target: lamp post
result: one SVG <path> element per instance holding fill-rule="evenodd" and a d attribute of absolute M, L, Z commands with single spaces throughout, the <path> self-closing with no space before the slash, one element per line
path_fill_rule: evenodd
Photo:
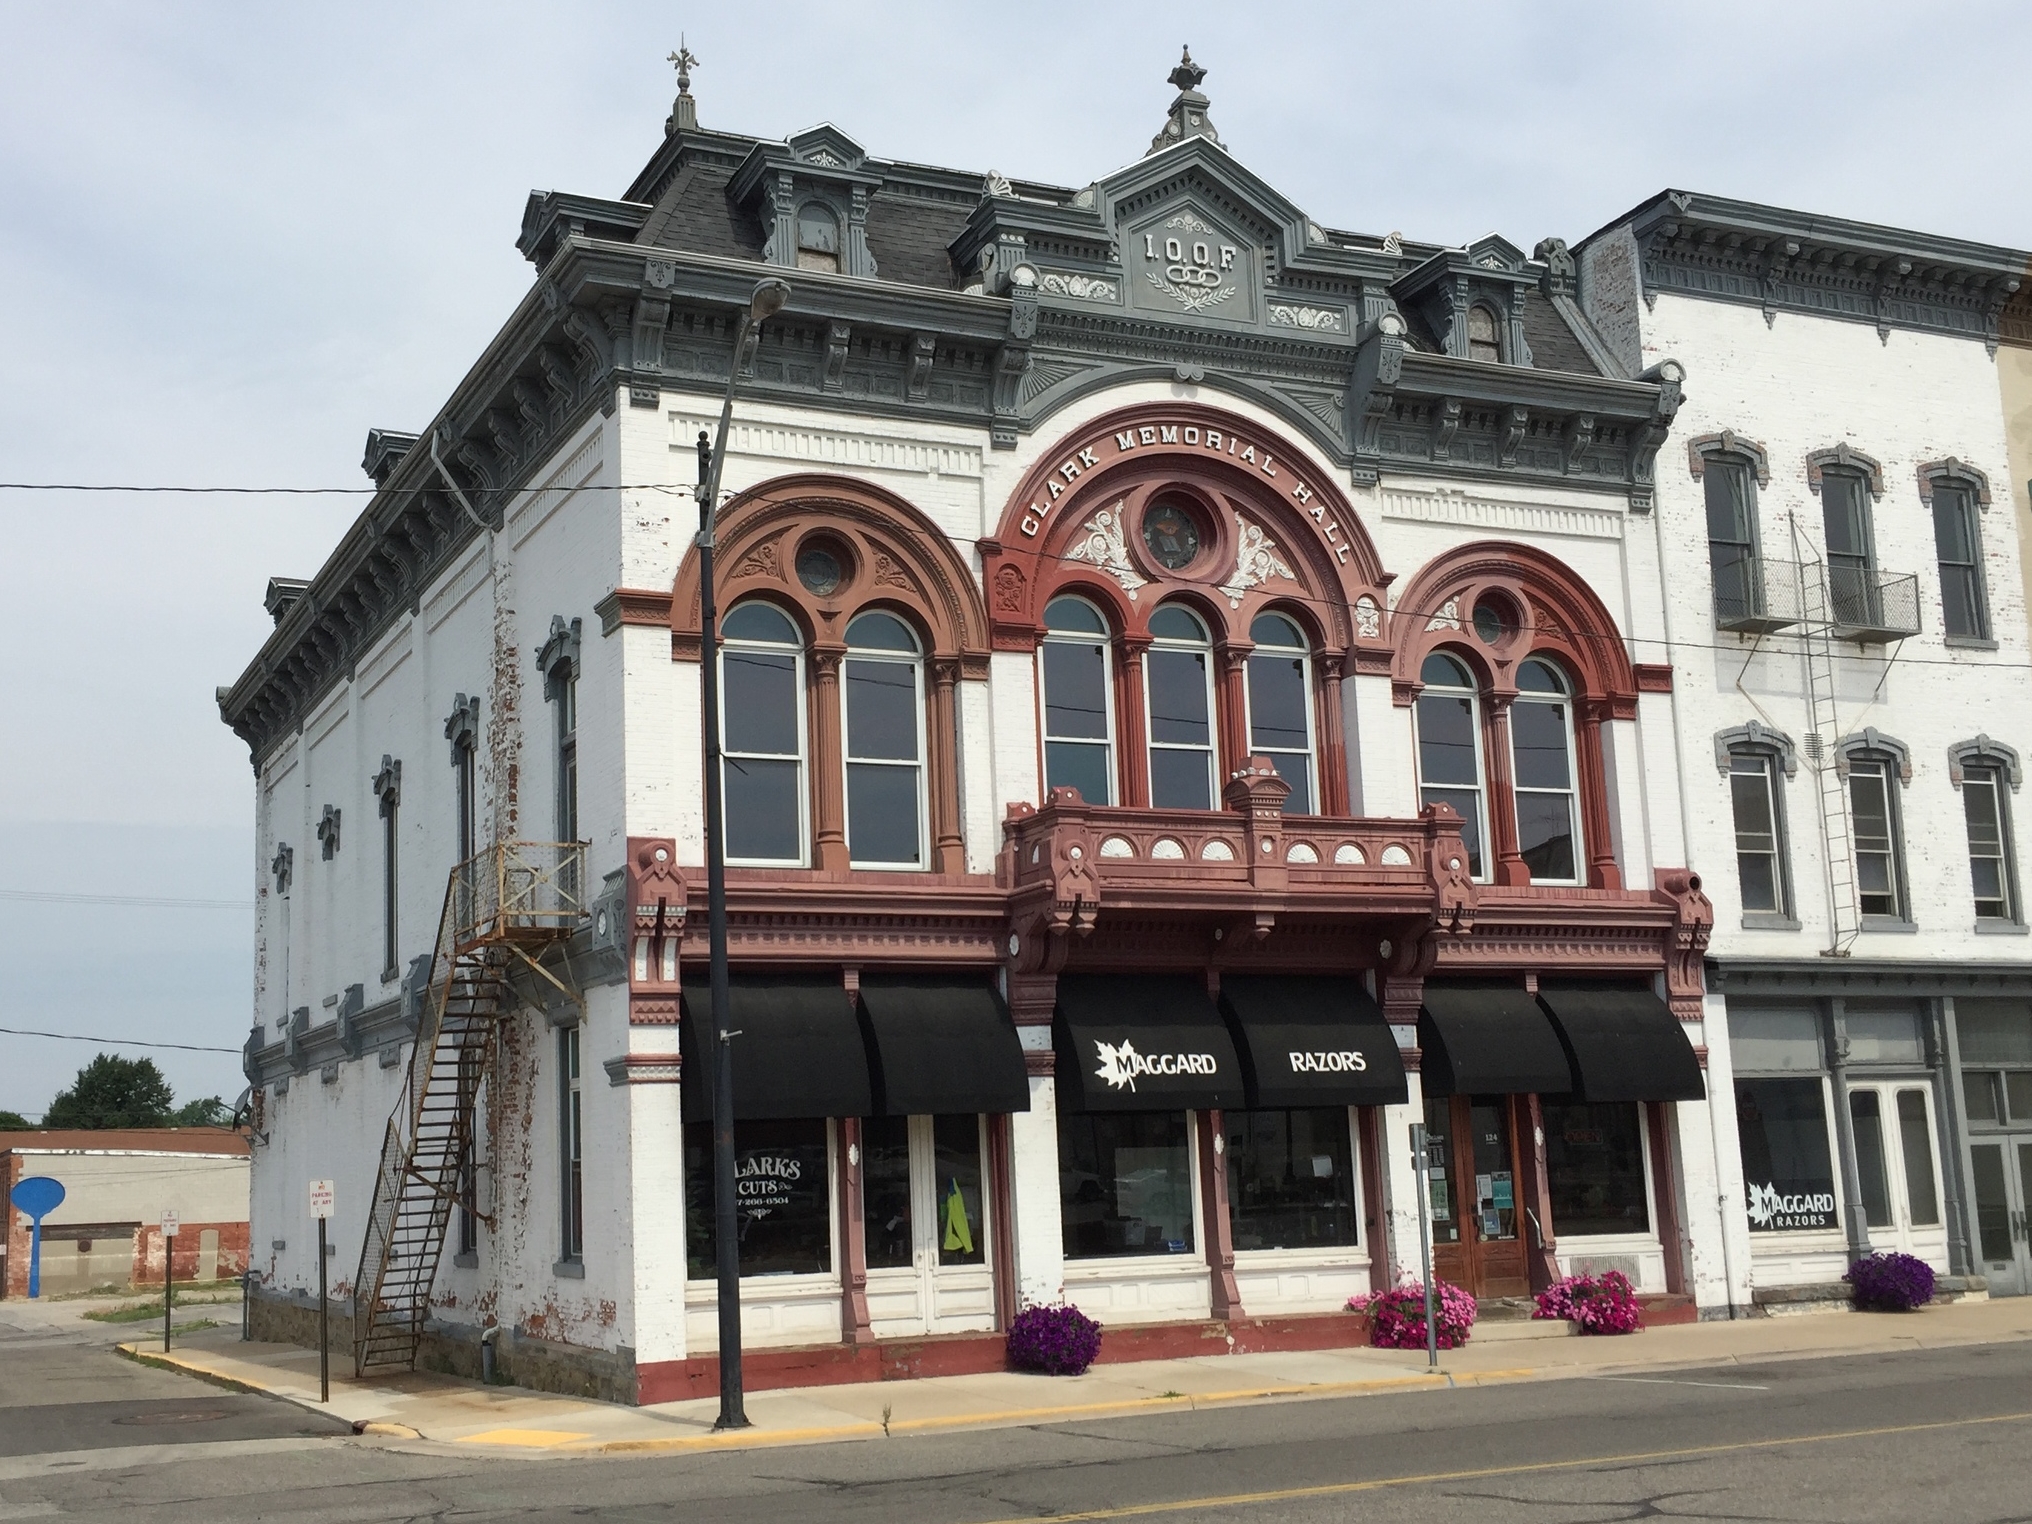
<path fill-rule="evenodd" d="M 709 945 L 712 1048 L 715 1233 L 721 1405 L 715 1429 L 747 1428 L 743 1396 L 738 1225 L 736 1202 L 733 1079 L 729 1001 L 725 859 L 714 558 L 714 519 L 734 397 L 748 340 L 755 329 L 781 308 L 791 293 L 787 282 L 771 277 L 757 283 L 737 331 L 716 442 L 701 431 L 697 440 L 701 621 L 702 714 L 709 905 Z"/>

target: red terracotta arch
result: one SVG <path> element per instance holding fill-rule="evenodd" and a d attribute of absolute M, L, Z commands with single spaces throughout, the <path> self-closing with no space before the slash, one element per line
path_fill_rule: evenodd
<path fill-rule="evenodd" d="M 1456 547 L 1428 563 L 1414 576 L 1389 618 L 1394 649 L 1393 692 L 1398 705 L 1410 706 L 1423 686 L 1420 673 L 1427 656 L 1441 647 L 1460 655 L 1476 674 L 1487 701 L 1486 739 L 1491 846 L 1496 882 L 1522 886 L 1532 880 L 1517 846 L 1509 755 L 1509 707 L 1517 694 L 1516 669 L 1529 656 L 1553 657 L 1573 682 L 1577 785 L 1589 887 L 1620 889 L 1623 883 L 1613 850 L 1600 725 L 1606 720 L 1636 718 L 1638 676 L 1610 611 L 1577 572 L 1543 551 L 1517 543 L 1486 541 Z M 1503 614 L 1501 634 L 1486 641 L 1475 628 L 1475 609 L 1492 602 Z"/>
<path fill-rule="evenodd" d="M 927 696 L 927 781 L 934 871 L 964 873 L 957 756 L 956 685 L 961 678 L 986 678 L 989 659 L 988 622 L 973 575 L 948 536 L 923 513 L 896 495 L 855 479 L 819 474 L 798 474 L 770 480 L 732 499 L 718 518 L 717 603 L 722 612 L 749 598 L 765 598 L 788 611 L 805 632 L 811 674 L 806 698 L 811 749 L 809 779 L 814 865 L 826 871 L 845 871 L 849 865 L 842 787 L 840 676 L 847 624 L 862 610 L 879 607 L 901 614 L 924 640 Z M 670 613 L 674 658 L 697 661 L 701 650 L 699 557 L 692 551 L 682 561 L 674 584 Z M 799 557 L 817 548 L 829 552 L 839 573 L 836 585 L 815 589 L 799 574 Z"/>

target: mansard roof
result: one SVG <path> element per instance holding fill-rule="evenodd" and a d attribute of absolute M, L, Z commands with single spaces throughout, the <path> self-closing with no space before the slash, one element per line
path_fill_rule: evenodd
<path fill-rule="evenodd" d="M 2024 251 L 1722 197 L 1670 189 L 1660 192 L 1581 241 L 1576 254 L 1606 235 L 1627 229 L 1640 250 L 1645 295 L 1661 292 L 1760 306 L 1768 320 L 1783 312 L 1874 323 L 1881 335 L 1897 328 L 1979 339 L 1993 352 L 2000 339 L 2032 344 L 2032 307 L 2024 295 L 2032 280 L 2032 256 Z"/>

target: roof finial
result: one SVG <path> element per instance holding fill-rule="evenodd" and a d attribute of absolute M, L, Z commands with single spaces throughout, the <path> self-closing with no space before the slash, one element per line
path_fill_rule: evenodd
<path fill-rule="evenodd" d="M 690 70 L 701 62 L 690 52 L 681 33 L 679 50 L 668 55 L 668 60 L 674 64 L 677 72 L 678 94 L 671 114 L 666 123 L 666 136 L 672 135 L 679 131 L 697 129 L 696 103 L 690 93 Z"/>
<path fill-rule="evenodd" d="M 1149 152 L 1154 153 L 1189 138 L 1203 137 L 1219 145 L 1220 139 L 1207 114 L 1208 98 L 1197 89 L 1208 71 L 1192 62 L 1189 46 L 1182 49 L 1181 61 L 1168 76 L 1168 81 L 1181 92 L 1173 102 L 1166 125 L 1153 140 Z"/>

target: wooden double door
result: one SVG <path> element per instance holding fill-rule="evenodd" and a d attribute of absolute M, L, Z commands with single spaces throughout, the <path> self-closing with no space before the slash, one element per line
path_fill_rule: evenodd
<path fill-rule="evenodd" d="M 1531 1294 L 1526 1233 L 1527 1227 L 1525 1174 L 1520 1168 L 1523 1098 L 1506 1095 L 1460 1095 L 1428 1098 L 1425 1103 L 1435 1275 L 1480 1297 L 1523 1297 Z"/>

